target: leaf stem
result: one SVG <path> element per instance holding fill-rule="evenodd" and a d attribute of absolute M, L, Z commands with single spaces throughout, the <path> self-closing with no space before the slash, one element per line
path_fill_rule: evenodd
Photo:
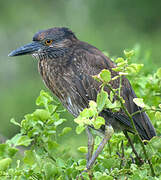
<path fill-rule="evenodd" d="M 139 113 L 148 111 L 161 112 L 161 109 L 157 109 L 149 108 L 145 108 L 147 109 L 143 109 L 135 112 L 130 115 L 133 116 Z"/>

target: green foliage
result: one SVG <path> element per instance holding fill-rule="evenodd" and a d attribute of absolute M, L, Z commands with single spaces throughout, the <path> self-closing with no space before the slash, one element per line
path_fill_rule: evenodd
<path fill-rule="evenodd" d="M 101 85 L 102 87 L 100 92 L 97 97 L 96 103 L 92 101 L 93 109 L 90 102 L 89 104 L 89 108 L 84 109 L 80 114 L 75 120 L 79 124 L 78 127 L 81 125 L 82 128 L 80 132 L 85 129 L 85 126 L 90 125 L 97 129 L 103 124 L 105 123 L 104 119 L 99 117 L 99 113 L 104 109 L 110 109 L 113 111 L 117 111 L 122 107 L 129 118 L 138 137 L 140 142 L 140 147 L 138 147 L 138 150 L 145 160 L 143 161 L 148 161 L 148 163 L 144 163 L 140 168 L 146 167 L 146 172 L 140 173 L 142 171 L 139 167 L 139 163 L 136 161 L 133 165 L 133 162 L 130 162 L 131 166 L 126 166 L 126 159 L 125 161 L 122 159 L 120 163 L 120 168 L 123 173 L 125 177 L 131 177 L 132 179 L 137 178 L 142 178 L 145 176 L 151 176 L 149 175 L 156 176 L 154 169 L 156 167 L 160 169 L 160 166 L 152 163 L 150 159 L 154 156 L 158 156 L 157 159 L 161 159 L 158 155 L 159 148 L 153 144 L 159 144 L 160 138 L 156 137 L 151 140 L 146 147 L 141 140 L 137 132 L 133 121 L 132 116 L 140 112 L 140 111 L 130 114 L 124 105 L 124 99 L 120 95 L 122 76 L 125 75 L 131 77 L 135 76 L 135 77 L 139 76 L 140 69 L 144 66 L 141 64 L 137 64 L 131 63 L 131 60 L 134 55 L 134 51 L 124 51 L 125 59 L 121 57 L 116 59 L 115 61 L 117 65 L 113 70 L 119 74 L 111 79 L 111 74 L 109 70 L 102 70 L 99 74 L 94 76 L 95 80 L 96 80 L 102 83 Z M 161 111 L 160 104 L 156 104 L 152 106 L 145 104 L 142 98 L 133 98 L 133 102 L 143 109 L 141 111 L 145 111 L 149 113 L 154 113 L 156 118 L 158 119 L 160 124 L 161 116 Z M 155 82 L 157 83 L 156 87 L 157 91 L 160 84 L 160 69 L 158 69 L 156 73 L 153 77 Z M 120 85 L 117 89 L 113 89 L 109 82 L 114 80 L 118 78 L 120 79 Z M 107 86 L 111 91 L 110 95 L 103 89 Z M 130 174 L 135 173 L 131 176 L 125 176 L 127 169 L 129 169 Z M 119 154 L 119 158 L 124 158 L 124 150 L 120 156 Z M 110 161 L 108 161 L 109 168 L 113 167 L 113 164 L 110 164 Z M 116 159 L 112 159 L 111 162 L 114 163 Z M 119 142 L 117 138 L 117 145 L 118 147 Z M 117 177 L 120 175 L 115 176 L 115 173 L 112 177 Z M 115 141 L 114 138 L 110 141 L 112 142 Z M 125 167 L 122 168 L 123 163 Z M 117 97 L 114 100 L 113 97 Z M 124 178 L 121 175 L 120 178 Z M 119 151 L 118 149 L 115 153 Z M 155 92 L 155 89 L 152 90 Z M 148 170 L 147 172 L 147 168 L 149 168 Z M 141 151 L 142 148 L 142 153 Z"/>
<path fill-rule="evenodd" d="M 33 36 L 36 31 L 52 27 L 66 26 L 72 28 L 72 29 L 80 40 L 84 40 L 104 51 L 109 51 L 107 56 L 121 55 L 123 47 L 132 48 L 137 43 L 141 45 L 140 55 L 134 63 L 145 63 L 143 72 L 150 73 L 154 72 L 160 64 L 161 51 L 160 50 L 161 44 L 160 29 L 160 6 L 152 1 L 142 0 L 140 5 L 140 1 L 133 1 L 133 8 L 131 8 L 131 1 L 109 1 L 105 0 L 101 1 L 84 1 L 78 2 L 73 0 L 69 1 L 46 1 L 40 1 L 37 5 L 37 1 L 29 0 L 27 6 L 25 1 L 14 0 L 16 1 L 1 1 L 1 18 L 0 25 L 1 29 L 0 34 L 1 39 L 0 44 L 1 49 L 0 60 L 1 68 L 0 73 L 1 91 L 0 95 L 1 103 L 0 107 L 1 121 L 0 132 L 9 138 L 18 131 L 18 127 L 12 125 L 8 122 L 11 117 L 15 117 L 19 122 L 26 112 L 31 112 L 35 109 L 34 100 L 38 94 L 40 89 L 45 87 L 44 86 L 37 72 L 37 61 L 34 61 L 31 57 L 27 56 L 20 58 L 11 59 L 6 55 L 12 50 L 20 45 L 31 41 Z M 22 16 L 19 14 L 27 14 L 29 11 L 34 23 L 31 23 L 31 19 L 26 16 Z M 78 23 L 85 19 L 84 24 Z M 17 12 L 17 2 L 19 9 Z M 19 27 L 23 24 L 23 28 Z"/>
<path fill-rule="evenodd" d="M 33 113 L 25 115 L 24 119 L 23 119 L 19 125 L 13 118 L 11 121 L 14 125 L 20 126 L 20 133 L 17 134 L 12 138 L 5 143 L 7 144 L 0 144 L 0 179 L 40 179 L 47 179 L 63 179 L 67 176 L 75 179 L 76 175 L 78 171 L 76 167 L 74 172 L 71 166 L 73 166 L 74 160 L 68 156 L 68 150 L 58 143 L 59 136 L 63 136 L 71 131 L 71 127 L 64 127 L 60 133 L 58 131 L 58 127 L 67 120 L 60 118 L 60 110 L 57 104 L 53 104 L 53 98 L 49 94 L 44 91 L 41 91 L 39 96 L 36 101 L 37 106 L 42 106 L 42 109 L 36 109 Z M 64 157 L 68 157 L 68 159 L 67 161 L 64 161 Z M 21 158 L 16 157 L 16 152 Z M 26 150 L 21 146 L 28 147 Z M 23 150 L 24 156 L 22 153 Z M 74 165 L 77 166 L 77 164 Z"/>
<path fill-rule="evenodd" d="M 5 180 L 13 179 L 16 180 L 28 180 L 32 179 L 37 180 L 49 180 L 55 179 L 62 180 L 79 179 L 83 178 L 88 180 L 92 174 L 94 180 L 131 179 L 161 179 L 161 141 L 160 137 L 154 137 L 145 147 L 143 144 L 138 143 L 138 139 L 132 136 L 135 143 L 135 148 L 139 155 L 145 162 L 141 165 L 138 161 L 131 149 L 127 140 L 122 133 L 114 134 L 105 147 L 103 151 L 98 157 L 95 164 L 92 168 L 90 172 L 83 172 L 86 168 L 86 164 L 85 155 L 88 149 L 87 146 L 81 146 L 77 149 L 83 156 L 83 158 L 75 159 L 70 156 L 68 147 L 58 141 L 63 137 L 70 133 L 72 127 L 62 127 L 66 119 L 62 117 L 62 111 L 59 106 L 47 92 L 41 91 L 39 96 L 36 101 L 36 105 L 39 106 L 33 113 L 25 115 L 20 124 L 13 119 L 11 119 L 11 123 L 12 123 L 20 128 L 20 132 L 3 144 L 0 144 L 0 179 Z M 135 57 L 134 51 L 124 51 L 125 58 L 120 57 L 115 60 L 117 67 L 113 69 L 120 73 L 115 77 L 111 77 L 110 71 L 104 70 L 94 77 L 97 80 L 101 83 L 101 89 L 97 97 L 96 102 L 92 101 L 89 102 L 89 107 L 84 109 L 75 120 L 78 125 L 75 130 L 79 134 L 89 125 L 93 126 L 98 129 L 105 124 L 105 119 L 98 114 L 103 110 L 107 108 L 117 112 L 120 108 L 124 108 L 124 99 L 120 97 L 121 82 L 118 89 L 112 89 L 109 82 L 120 77 L 120 81 L 123 75 L 127 75 L 131 79 L 144 79 L 141 84 L 139 81 L 132 82 L 135 88 L 140 90 L 136 92 L 142 92 L 143 98 L 135 98 L 134 102 L 150 115 L 159 135 L 161 135 L 161 103 L 160 99 L 161 91 L 161 68 L 158 69 L 156 73 L 145 76 L 139 72 L 143 66 L 143 65 L 131 63 Z M 94 150 L 96 150 L 100 143 L 102 138 L 96 135 Z M 106 86 L 111 89 L 111 93 L 109 94 L 104 90 Z M 149 165 L 149 161 L 150 161 L 155 173 L 155 178 Z M 148 100 L 144 99 L 149 95 Z M 142 148 L 142 144 L 144 146 L 145 150 Z M 108 130 L 112 132 L 110 128 Z"/>
<path fill-rule="evenodd" d="M 134 98 L 133 100 L 136 105 L 143 108 L 145 107 L 145 105 L 142 98 Z"/>

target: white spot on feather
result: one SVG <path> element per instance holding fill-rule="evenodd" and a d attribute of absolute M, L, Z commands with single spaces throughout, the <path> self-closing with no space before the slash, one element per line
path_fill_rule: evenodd
<path fill-rule="evenodd" d="M 73 105 L 72 104 L 71 99 L 68 95 L 67 100 L 68 104 L 72 107 Z"/>

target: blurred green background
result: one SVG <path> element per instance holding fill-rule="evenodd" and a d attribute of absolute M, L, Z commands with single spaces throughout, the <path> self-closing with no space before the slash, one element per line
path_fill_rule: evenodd
<path fill-rule="evenodd" d="M 154 72 L 161 64 L 161 9 L 160 11 L 161 1 L 142 0 L 128 1 L 130 0 L 69 0 L 41 0 L 37 1 L 29 0 L 25 1 L 16 0 L 15 1 L 7 0 L 0 2 L 0 125 L 0 134 L 3 134 L 7 138 L 12 136 L 19 130 L 8 121 L 13 117 L 18 121 L 22 120 L 23 116 L 27 113 L 31 113 L 36 108 L 35 101 L 41 89 L 46 89 L 37 70 L 37 60 L 36 60 L 29 56 L 11 58 L 7 56 L 10 51 L 22 45 L 31 41 L 33 36 L 37 31 L 58 26 L 67 26 L 75 32 L 78 38 L 91 44 L 103 51 L 107 51 L 111 57 L 116 56 L 121 56 L 124 49 L 130 49 L 138 45 L 141 47 L 141 52 L 147 57 L 139 59 L 139 62 L 146 64 L 144 69 L 147 73 Z M 82 139 L 79 143 L 86 143 L 81 137 L 85 135 L 78 136 L 74 134 L 75 124 L 72 120 L 72 116 L 66 113 L 67 118 L 69 119 L 68 124 L 73 127 L 73 136 L 68 139 L 69 143 L 73 144 L 73 140 L 78 142 L 77 138 Z"/>

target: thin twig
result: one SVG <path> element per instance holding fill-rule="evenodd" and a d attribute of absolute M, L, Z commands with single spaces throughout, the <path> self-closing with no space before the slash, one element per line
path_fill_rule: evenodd
<path fill-rule="evenodd" d="M 120 75 L 119 88 L 119 98 L 121 96 L 121 92 L 122 84 L 122 75 Z"/>
<path fill-rule="evenodd" d="M 123 141 L 122 139 L 121 146 L 122 152 L 120 166 L 120 170 L 123 165 L 124 167 L 124 160 L 123 162 L 124 158 L 124 146 Z"/>
<path fill-rule="evenodd" d="M 50 155 L 50 154 L 44 146 L 42 146 L 43 150 L 48 154 L 49 158 L 53 160 L 55 162 L 56 162 L 55 158 Z"/>
<path fill-rule="evenodd" d="M 133 144 L 127 132 L 128 131 L 124 131 L 124 134 L 126 138 L 127 138 L 129 143 L 131 147 L 133 152 L 140 163 L 141 164 L 145 163 L 144 162 L 139 156 L 136 150 L 135 149 Z"/>
<path fill-rule="evenodd" d="M 146 108 L 148 109 L 143 109 L 135 112 L 131 114 L 132 117 L 137 114 L 143 112 L 148 111 L 161 112 L 161 109 L 155 108 L 157 109 L 150 108 Z"/>
<path fill-rule="evenodd" d="M 108 142 L 108 146 L 110 157 L 111 155 L 111 150 L 110 139 Z"/>

